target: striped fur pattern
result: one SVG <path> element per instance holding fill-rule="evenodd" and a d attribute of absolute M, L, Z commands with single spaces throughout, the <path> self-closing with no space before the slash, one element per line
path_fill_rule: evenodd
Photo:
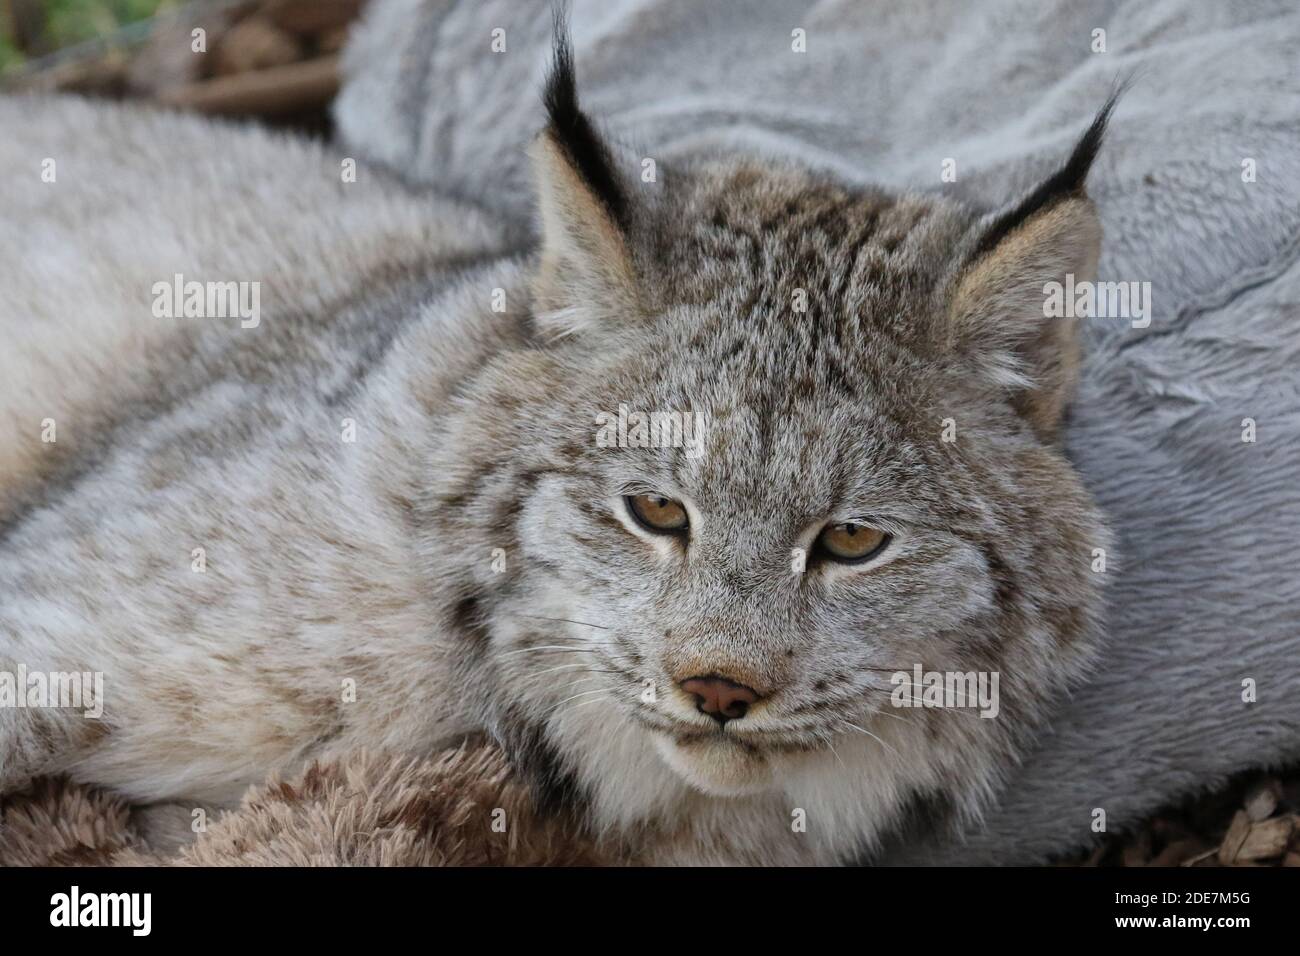
<path fill-rule="evenodd" d="M 11 495 L 0 542 L 0 664 L 105 672 L 105 718 L 97 723 L 59 711 L 0 711 L 0 790 L 55 772 L 141 800 L 234 801 L 250 783 L 369 747 L 422 755 L 481 731 L 501 742 L 541 803 L 616 853 L 671 863 L 836 863 L 867 857 L 885 834 L 926 807 L 937 822 L 971 820 L 1046 716 L 1097 655 L 1102 594 L 1089 562 L 1108 540 L 1102 519 L 1056 442 L 1075 367 L 1072 327 L 1043 325 L 1041 284 L 1095 267 L 1099 232 L 1078 169 L 1012 220 L 940 198 L 851 189 L 793 167 L 705 157 L 666 171 L 654 189 L 625 179 L 617 152 L 593 145 L 562 56 L 548 95 L 553 120 L 533 148 L 544 240 L 535 256 L 504 258 L 469 210 L 429 210 L 440 251 L 357 271 L 348 286 L 306 307 L 272 297 L 258 330 L 218 329 L 150 345 L 155 390 L 101 412 L 96 452 L 42 471 L 40 487 Z M 915 667 L 1000 674 L 1000 713 L 891 707 L 889 674 Z M 682 447 L 606 447 L 595 423 L 620 408 L 701 416 L 702 454 Z M 797 564 L 825 523 L 869 520 L 893 539 L 868 565 Z M 719 728 L 677 686 L 695 674 L 723 674 L 763 695 L 747 717 Z M 684 502 L 692 524 L 685 540 L 650 536 L 627 515 L 624 495 L 658 493 Z M 235 172 L 197 163 L 185 189 L 212 197 L 215 224 Z M 187 126 L 171 148 L 201 150 L 202 133 Z M 337 277 L 347 257 L 302 263 Z M 208 548 L 206 572 L 191 571 L 192 547 Z M 259 156 L 258 135 L 226 130 Z M 61 388 L 55 375 L 36 383 L 52 401 Z M 341 419 L 356 423 L 356 441 L 340 441 Z M 110 259 L 122 250 L 84 249 L 87 258 Z"/>

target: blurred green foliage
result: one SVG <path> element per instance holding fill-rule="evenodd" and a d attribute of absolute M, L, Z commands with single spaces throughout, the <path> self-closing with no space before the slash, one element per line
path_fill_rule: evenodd
<path fill-rule="evenodd" d="M 160 11 L 182 5 L 179 0 L 44 0 L 44 28 L 39 41 L 39 52 L 48 52 L 107 35 L 123 26 L 149 17 Z M 0 0 L 0 9 L 4 14 L 0 19 L 0 71 L 19 65 L 27 59 L 11 34 L 10 10 L 6 7 L 13 0 Z"/>

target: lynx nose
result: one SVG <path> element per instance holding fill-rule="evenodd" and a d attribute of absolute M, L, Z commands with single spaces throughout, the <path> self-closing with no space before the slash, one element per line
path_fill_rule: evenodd
<path fill-rule="evenodd" d="M 728 720 L 744 718 L 750 705 L 760 699 L 760 695 L 749 687 L 715 675 L 688 678 L 680 683 L 681 689 L 695 698 L 697 710 L 711 717 L 723 726 Z"/>

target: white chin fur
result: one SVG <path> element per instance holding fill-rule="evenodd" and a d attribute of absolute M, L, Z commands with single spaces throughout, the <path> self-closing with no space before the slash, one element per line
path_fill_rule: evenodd
<path fill-rule="evenodd" d="M 769 758 L 751 753 L 735 743 L 719 738 L 680 744 L 670 738 L 656 734 L 654 738 L 657 749 L 667 764 L 692 787 L 712 796 L 735 797 L 756 794 L 770 789 L 773 779 L 773 769 Z"/>

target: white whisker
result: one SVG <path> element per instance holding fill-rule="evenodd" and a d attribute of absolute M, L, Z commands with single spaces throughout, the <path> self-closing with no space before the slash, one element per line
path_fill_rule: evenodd
<path fill-rule="evenodd" d="M 604 630 L 610 630 L 605 626 L 577 620 L 565 618 L 543 616 L 539 615 L 520 614 L 515 616 L 521 617 L 555 622 L 568 623 Z"/>
<path fill-rule="evenodd" d="M 602 687 L 597 689 L 583 692 L 566 698 L 547 711 L 546 715 L 550 714 L 565 704 L 577 699 L 595 694 L 608 694 L 609 692 L 607 688 Z M 579 680 L 575 684 L 583 681 Z M 569 685 L 574 687 L 574 684 Z"/>
<path fill-rule="evenodd" d="M 583 662 L 568 664 L 561 665 L 538 672 L 531 672 L 526 676 L 533 677 L 538 677 L 564 670 L 584 669 L 594 674 L 619 674 L 619 672 L 607 669 L 598 669 L 590 667 L 587 663 Z"/>
<path fill-rule="evenodd" d="M 499 656 L 509 656 L 522 653 L 546 651 L 565 651 L 577 653 L 581 652 L 592 653 L 591 647 L 576 645 L 538 645 L 522 648 L 516 648 L 502 652 Z"/>
<path fill-rule="evenodd" d="M 869 737 L 877 742 L 883 747 L 892 753 L 901 762 L 903 758 L 899 752 L 876 735 L 862 727 L 841 719 L 841 723 Z"/>

